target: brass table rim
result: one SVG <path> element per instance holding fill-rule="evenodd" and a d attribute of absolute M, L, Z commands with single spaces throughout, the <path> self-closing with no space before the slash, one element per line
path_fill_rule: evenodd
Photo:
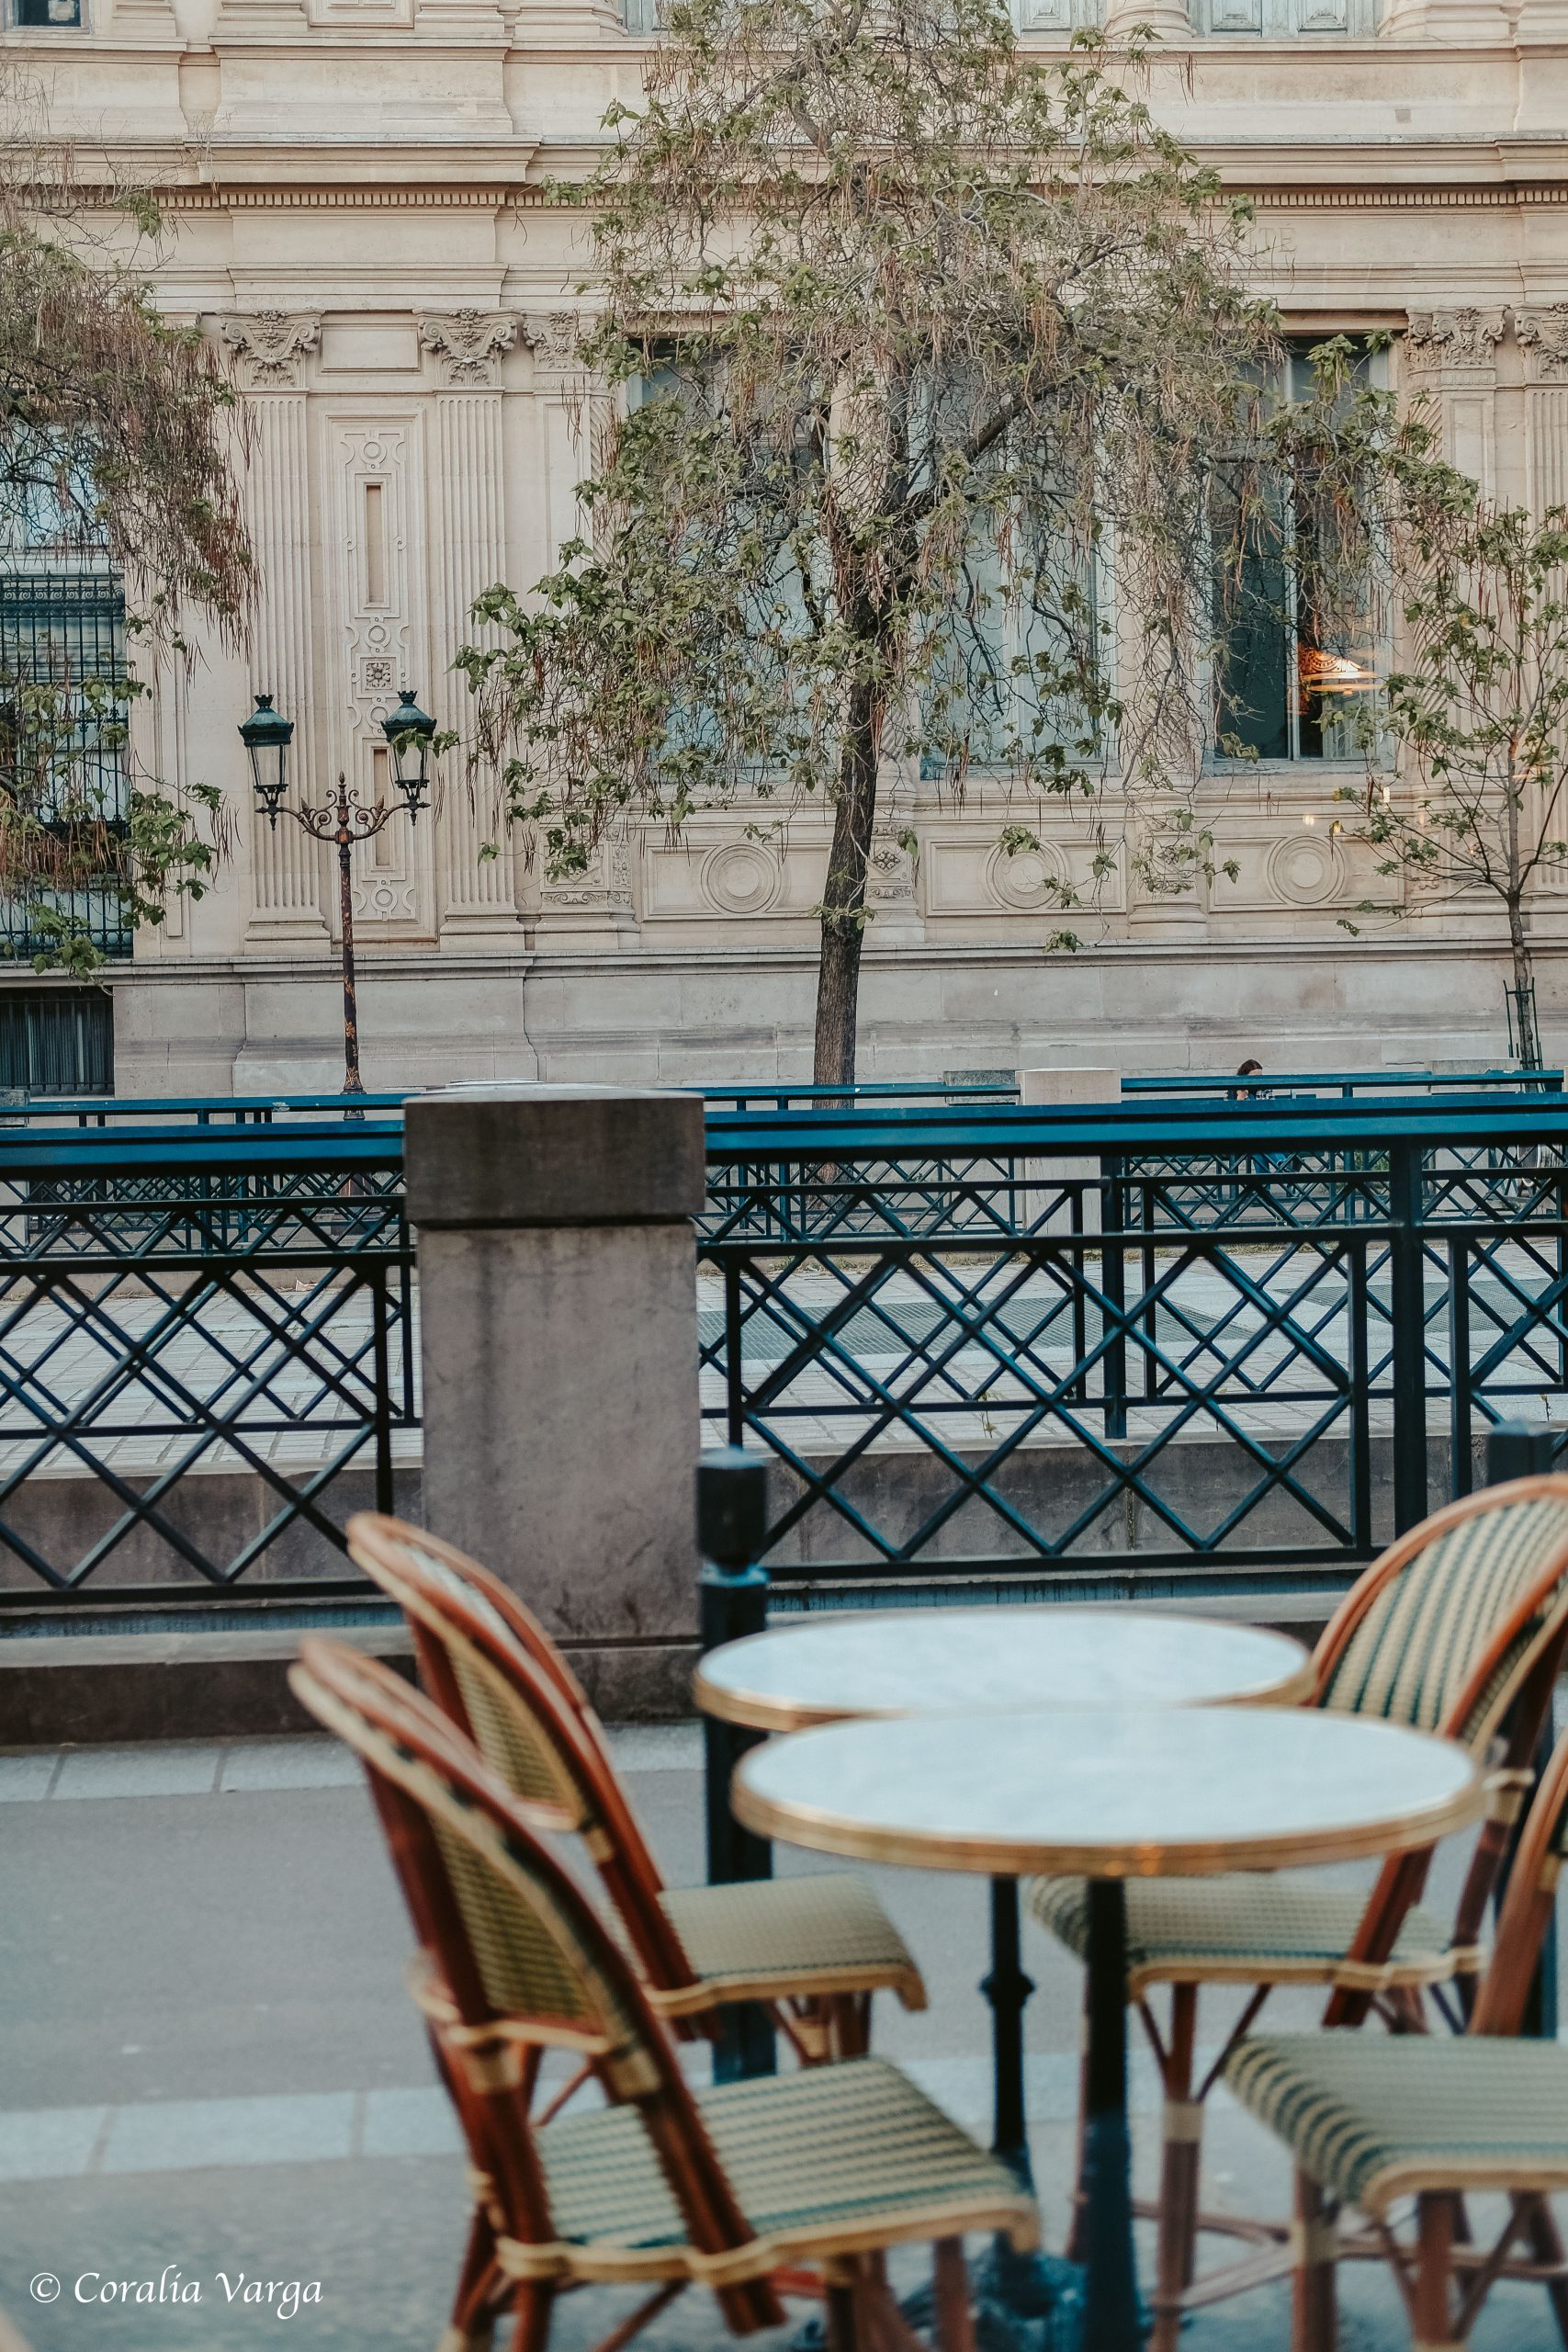
<path fill-rule="evenodd" d="M 906 1720 L 915 1716 L 950 1716 L 975 1713 L 973 1703 L 950 1706 L 917 1702 L 898 1707 L 831 1705 L 730 1688 L 709 1679 L 706 1660 L 700 1660 L 694 1675 L 693 1694 L 700 1712 L 714 1719 L 773 1734 L 788 1733 L 845 1722 Z M 1240 1629 L 1262 1634 L 1298 1653 L 1298 1662 L 1289 1676 L 1241 1691 L 1218 1692 L 1197 1699 L 1178 1698 L 1165 1702 L 1153 1696 L 1136 1702 L 1143 1706 L 1294 1706 L 1308 1699 L 1315 1684 L 1313 1655 L 1292 1635 L 1269 1628 L 1248 1627 Z M 996 1705 L 992 1713 L 1083 1713 L 1128 1702 L 1055 1697 Z M 1148 1623 L 1234 1629 L 1233 1621 L 1145 1610 L 1130 1612 Z M 1111 1620 L 1111 1611 L 1081 1604 L 1046 1605 L 1053 1613 Z M 778 1626 L 745 1641 L 786 1641 L 806 1627 Z M 886 1619 L 930 1618 L 930 1611 L 876 1612 Z M 1001 1617 L 1009 1612 L 1005 1605 L 997 1611 L 971 1609 L 964 1614 Z M 1013 1604 L 1014 1613 L 1045 1614 L 1037 1605 Z M 710 1654 L 717 1659 L 747 1645 L 738 1641 Z M 1116 1611 L 1118 1623 L 1129 1612 Z"/>
<path fill-rule="evenodd" d="M 765 1837 L 819 1851 L 873 1863 L 1002 1876 L 1062 1875 L 1128 1880 L 1145 1877 L 1195 1877 L 1378 1858 L 1421 1849 L 1472 1824 L 1486 1808 L 1486 1779 L 1472 1758 L 1465 1758 L 1470 1770 L 1463 1785 L 1442 1800 L 1361 1826 L 1315 1831 L 1299 1828 L 1274 1838 L 1205 1839 L 1177 1844 L 1134 1841 L 1110 1850 L 1102 1842 L 979 1838 L 971 1833 L 892 1827 L 837 1816 L 829 1807 L 767 1800 L 749 1786 L 744 1758 L 731 1784 L 731 1810 L 744 1826 Z M 1450 1757 L 1465 1756 L 1456 1744 L 1424 1733 L 1382 1724 L 1424 1741 Z"/>

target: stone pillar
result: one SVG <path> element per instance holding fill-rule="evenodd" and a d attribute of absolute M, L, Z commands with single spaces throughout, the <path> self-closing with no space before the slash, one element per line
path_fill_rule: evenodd
<path fill-rule="evenodd" d="M 700 1446 L 694 1217 L 705 1197 L 704 1106 L 698 1096 L 607 1088 L 502 1085 L 448 1090 L 412 1100 L 405 1110 L 408 1213 L 418 1232 L 424 1423 L 423 1517 L 429 1528 L 498 1572 L 566 1645 L 602 1711 L 610 1716 L 681 1712 L 687 1706 L 697 1623 L 693 1474 Z"/>
<path fill-rule="evenodd" d="M 1122 1096 L 1121 1071 L 1107 1068 L 1076 1068 L 1066 1067 L 1019 1070 L 1020 1101 L 1023 1105 L 1119 1102 Z"/>
<path fill-rule="evenodd" d="M 1121 1071 L 1106 1068 L 1062 1068 L 1021 1069 L 1018 1073 L 1021 1103 L 1024 1106 L 1116 1103 L 1122 1099 Z M 1025 1166 L 1028 1182 L 1042 1187 L 1041 1192 L 1025 1191 L 1021 1200 L 1030 1224 L 1042 1232 L 1063 1233 L 1071 1230 L 1071 1217 L 1064 1208 L 1048 1213 L 1052 1189 L 1073 1178 L 1093 1180 L 1100 1175 L 1100 1154 L 1073 1157 L 1058 1155 L 1027 1160 Z M 1097 1193 L 1084 1195 L 1082 1230 L 1095 1234 L 1102 1229 L 1101 1201 Z"/>

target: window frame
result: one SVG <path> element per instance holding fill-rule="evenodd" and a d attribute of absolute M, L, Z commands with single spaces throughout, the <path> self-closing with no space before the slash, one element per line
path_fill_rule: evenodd
<path fill-rule="evenodd" d="M 1247 774 L 1361 774 L 1367 764 L 1364 752 L 1303 753 L 1300 748 L 1302 717 L 1298 694 L 1289 689 L 1299 677 L 1299 657 L 1302 640 L 1299 626 L 1300 575 L 1293 555 L 1296 519 L 1291 511 L 1280 560 L 1285 575 L 1286 618 L 1282 624 L 1288 750 L 1249 757 L 1225 752 L 1219 746 L 1219 670 L 1212 653 L 1204 662 L 1201 680 L 1204 729 L 1203 773 L 1225 779 Z M 1385 668 L 1392 662 L 1393 650 L 1391 617 L 1374 586 L 1370 595 L 1372 660 Z M 1311 350 L 1342 330 L 1322 329 L 1286 335 L 1287 365 L 1307 356 Z M 1372 382 L 1381 390 L 1388 387 L 1388 354 L 1374 348 L 1366 354 Z"/>

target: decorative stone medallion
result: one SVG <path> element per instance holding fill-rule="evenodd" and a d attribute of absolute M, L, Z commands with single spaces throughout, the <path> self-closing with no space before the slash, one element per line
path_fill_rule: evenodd
<path fill-rule="evenodd" d="M 1058 891 L 1067 878 L 1064 859 L 1050 845 L 1021 850 L 1010 855 L 999 842 L 992 851 L 986 867 L 986 888 L 998 903 L 1011 910 L 1032 912 L 1059 903 Z"/>
<path fill-rule="evenodd" d="M 1322 903 L 1339 895 L 1344 884 L 1343 860 L 1336 841 L 1325 833 L 1305 829 L 1276 842 L 1267 859 L 1267 879 L 1272 894 L 1289 904 L 1304 907 Z"/>
<path fill-rule="evenodd" d="M 769 910 L 777 899 L 783 876 L 777 858 L 764 843 L 745 841 L 725 843 L 710 851 L 703 860 L 698 878 L 703 895 L 716 910 L 729 914 L 753 914 Z"/>

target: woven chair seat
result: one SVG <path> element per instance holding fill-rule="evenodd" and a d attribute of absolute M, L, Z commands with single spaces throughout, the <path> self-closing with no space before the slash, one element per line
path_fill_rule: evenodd
<path fill-rule="evenodd" d="M 1159 1983 L 1369 1983 L 1366 1971 L 1346 1964 L 1346 1956 L 1365 1911 L 1365 1895 L 1327 1887 L 1301 1876 L 1235 1873 L 1203 1880 L 1131 1880 L 1126 1886 L 1129 1996 Z M 1417 1985 L 1442 1981 L 1454 1973 L 1459 1960 L 1445 1928 L 1426 1910 L 1415 1906 L 1405 1917 L 1388 1962 L 1375 1973 L 1377 1984 Z M 1087 1889 L 1081 1879 L 1049 1879 L 1032 1882 L 1028 1895 L 1034 1917 L 1080 1958 L 1087 1951 Z"/>
<path fill-rule="evenodd" d="M 1393 2200 L 1428 2189 L 1568 2189 L 1568 2051 L 1552 2044 L 1483 2036 L 1448 2038 L 1324 2033 L 1251 2037 L 1237 2045 L 1223 2077 L 1235 2097 L 1291 2147 L 1298 2166 L 1329 2194 L 1380 2218 Z"/>
<path fill-rule="evenodd" d="M 927 1996 L 918 1966 L 871 1887 L 852 1873 L 837 1872 L 664 1891 L 660 1898 L 708 1999 L 779 1998 L 893 1988 L 908 2010 L 924 2009 Z"/>
<path fill-rule="evenodd" d="M 701 2115 L 758 2241 L 756 2260 L 852 2253 L 904 2241 L 918 2242 L 975 2230 L 1007 2229 L 1021 2249 L 1034 2244 L 1038 2226 L 1033 2200 L 1005 2166 L 983 2151 L 894 2065 L 870 2058 L 699 2090 Z M 679 2212 L 635 2108 L 622 2105 L 558 2120 L 537 2134 L 558 2237 L 554 2254 L 563 2268 L 586 2278 L 655 2279 L 704 2275 L 703 2256 L 694 2256 Z"/>

